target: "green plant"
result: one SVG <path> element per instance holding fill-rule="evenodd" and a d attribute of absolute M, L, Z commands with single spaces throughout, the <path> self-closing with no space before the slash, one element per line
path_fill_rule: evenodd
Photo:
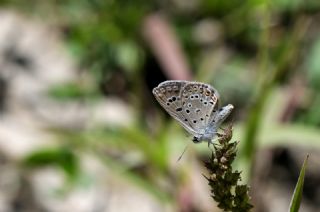
<path fill-rule="evenodd" d="M 236 156 L 238 142 L 236 141 L 231 142 L 232 136 L 232 125 L 230 125 L 225 129 L 223 130 L 223 134 L 219 134 L 218 144 L 214 144 L 214 149 L 211 156 L 208 161 L 205 162 L 205 166 L 209 172 L 209 176 L 204 176 L 208 181 L 211 191 L 212 198 L 218 203 L 218 207 L 225 211 L 240 212 L 246 212 L 253 208 L 253 205 L 250 203 L 249 188 L 246 184 L 240 185 L 238 181 L 241 181 L 241 172 L 232 170 L 232 163 Z M 298 212 L 299 210 L 302 197 L 306 166 L 309 156 L 308 154 L 302 166 L 298 180 L 294 191 L 292 197 L 289 210 L 291 212 Z"/>
<path fill-rule="evenodd" d="M 214 145 L 214 150 L 209 160 L 205 162 L 205 166 L 209 172 L 209 177 L 204 176 L 208 181 L 211 188 L 211 194 L 213 199 L 218 203 L 218 207 L 225 211 L 244 212 L 248 211 L 254 206 L 249 203 L 250 198 L 248 194 L 249 188 L 247 185 L 240 185 L 238 184 L 241 179 L 241 172 L 232 170 L 232 163 L 236 156 L 236 148 L 238 143 L 237 141 L 231 142 L 230 141 L 232 137 L 232 124 L 229 127 L 223 130 L 225 132 L 219 136 L 218 143 Z"/>
<path fill-rule="evenodd" d="M 302 198 L 302 194 L 304 182 L 305 172 L 309 155 L 307 155 L 302 166 L 299 177 L 297 183 L 296 187 L 292 196 L 292 201 L 291 199 L 290 207 L 289 211 L 292 212 L 298 212 L 300 207 L 300 203 Z"/>

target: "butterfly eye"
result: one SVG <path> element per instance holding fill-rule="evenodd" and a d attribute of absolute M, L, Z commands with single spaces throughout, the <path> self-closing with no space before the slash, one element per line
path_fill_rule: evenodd
<path fill-rule="evenodd" d="M 195 143 L 199 143 L 200 142 L 199 138 L 195 137 L 193 137 L 192 141 Z"/>

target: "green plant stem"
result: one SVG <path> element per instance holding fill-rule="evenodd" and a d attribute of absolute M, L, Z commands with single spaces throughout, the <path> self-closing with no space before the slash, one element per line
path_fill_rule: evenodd
<path fill-rule="evenodd" d="M 262 70 L 266 73 L 264 79 L 261 83 L 257 90 L 248 118 L 245 131 L 244 144 L 243 148 L 241 152 L 241 156 L 247 161 L 252 161 L 253 156 L 256 149 L 256 142 L 259 129 L 261 124 L 262 114 L 268 97 L 277 81 L 285 72 L 287 70 L 290 63 L 295 57 L 299 51 L 299 47 L 300 41 L 304 34 L 309 22 L 308 18 L 302 17 L 297 22 L 290 36 L 285 44 L 283 49 L 279 57 L 278 62 L 276 62 L 277 66 L 272 69 L 268 75 L 267 70 Z M 270 60 L 268 58 L 264 58 L 262 62 Z M 264 53 L 264 57 L 268 57 L 268 54 Z M 263 65 L 262 69 L 267 66 L 268 65 Z"/>

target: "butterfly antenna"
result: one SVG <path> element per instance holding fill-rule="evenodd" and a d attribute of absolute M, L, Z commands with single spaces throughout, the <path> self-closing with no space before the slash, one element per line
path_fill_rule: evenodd
<path fill-rule="evenodd" d="M 186 151 L 188 147 L 188 146 L 187 144 L 182 153 L 177 160 L 178 163 Z"/>

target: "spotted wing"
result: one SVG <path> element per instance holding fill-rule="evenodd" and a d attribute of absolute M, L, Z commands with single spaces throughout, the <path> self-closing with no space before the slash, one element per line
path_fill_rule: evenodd
<path fill-rule="evenodd" d="M 213 116 L 217 110 L 218 104 L 219 95 L 217 91 L 211 86 L 207 84 L 195 82 L 191 82 L 186 84 L 181 92 L 182 112 L 183 116 L 189 118 L 184 120 L 185 125 L 186 124 L 199 133 L 204 133 L 205 128 L 209 125 L 213 119 L 212 115 Z"/>
<path fill-rule="evenodd" d="M 196 133 L 192 127 L 191 127 L 190 123 L 185 121 L 186 120 L 188 119 L 183 112 L 182 105 L 181 96 L 181 92 L 185 86 L 189 83 L 188 81 L 184 81 L 170 80 L 171 81 L 166 81 L 161 83 L 156 87 L 153 89 L 153 93 L 155 97 L 162 107 L 175 119 L 191 134 L 195 135 Z"/>

